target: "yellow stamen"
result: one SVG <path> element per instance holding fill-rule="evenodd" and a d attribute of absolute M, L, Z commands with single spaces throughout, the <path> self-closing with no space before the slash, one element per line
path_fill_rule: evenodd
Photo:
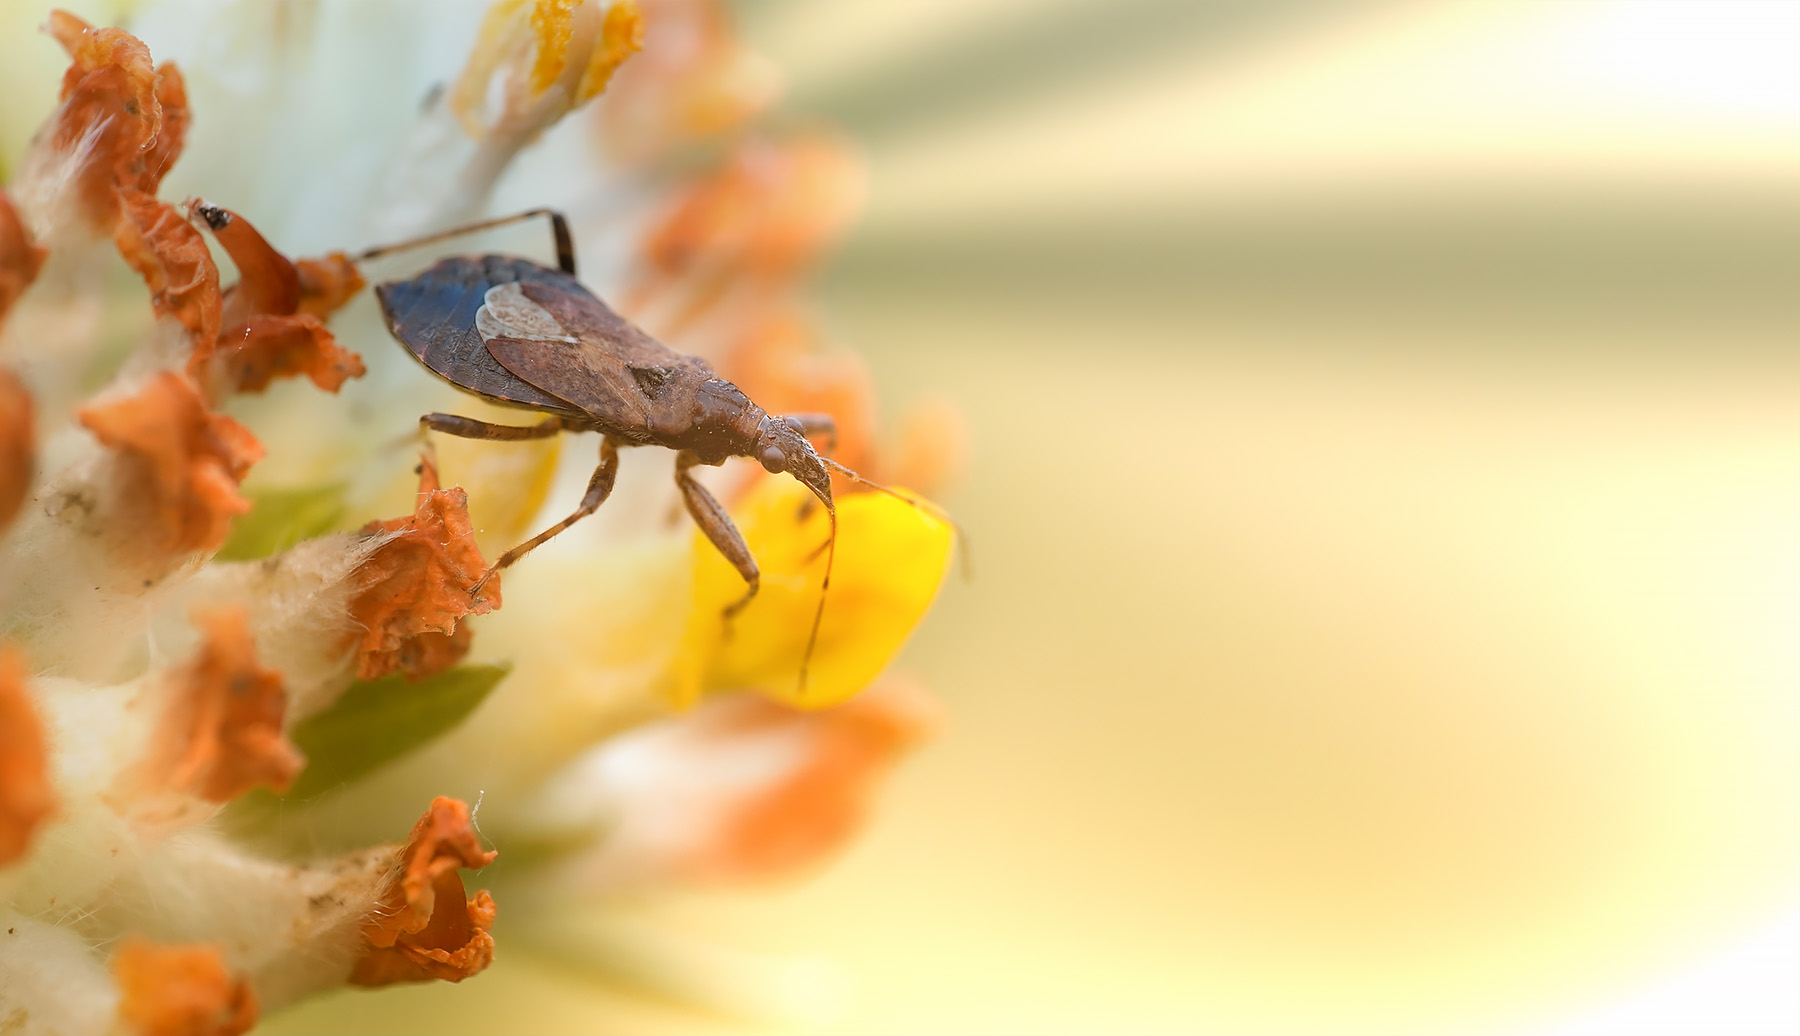
<path fill-rule="evenodd" d="M 567 60 L 567 53 L 573 30 L 574 11 L 583 0 L 538 0 L 530 17 L 531 27 L 536 36 L 537 52 L 530 82 L 530 92 L 533 97 L 540 96 L 562 76 Z"/>
<path fill-rule="evenodd" d="M 620 0 L 608 10 L 603 24 L 600 44 L 592 51 L 578 88 L 574 103 L 580 105 L 601 93 L 618 67 L 632 54 L 641 49 L 643 41 L 643 20 L 633 0 Z"/>

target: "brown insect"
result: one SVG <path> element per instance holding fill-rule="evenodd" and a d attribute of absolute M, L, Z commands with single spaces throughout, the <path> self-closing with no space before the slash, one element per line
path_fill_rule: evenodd
<path fill-rule="evenodd" d="M 558 270 L 525 259 L 491 254 L 447 257 L 412 279 L 382 283 L 374 289 L 391 333 L 426 367 L 459 389 L 500 405 L 548 415 L 538 425 L 513 427 L 439 412 L 420 417 L 422 427 L 465 438 L 516 441 L 591 430 L 602 434 L 599 463 L 575 512 L 501 556 L 474 586 L 475 594 L 494 575 L 598 508 L 613 490 L 621 447 L 653 445 L 676 450 L 675 479 L 690 516 L 748 584 L 744 596 L 724 610 L 727 619 L 753 600 L 761 582 L 758 565 L 724 508 L 691 473 L 696 465 L 716 466 L 733 456 L 756 458 L 771 473 L 789 472 L 819 499 L 830 518 L 826 571 L 800 674 L 801 688 L 817 638 L 834 558 L 837 526 L 830 471 L 918 505 L 916 501 L 862 478 L 814 450 L 809 435 L 835 442 L 835 427 L 829 415 L 769 415 L 733 384 L 717 376 L 704 360 L 671 350 L 615 312 L 576 280 L 572 239 L 561 213 L 539 209 L 362 252 L 359 260 L 537 216 L 549 217 L 556 241 Z"/>

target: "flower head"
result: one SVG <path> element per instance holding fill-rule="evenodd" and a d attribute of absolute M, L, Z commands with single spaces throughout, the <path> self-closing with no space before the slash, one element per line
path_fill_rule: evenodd
<path fill-rule="evenodd" d="M 702 354 L 787 408 L 832 411 L 859 463 L 905 469 L 877 447 L 868 376 L 845 355 L 820 369 L 815 343 L 761 333 L 796 307 L 801 276 L 854 208 L 855 164 L 844 144 L 821 137 L 731 139 L 722 170 L 678 185 L 662 163 L 681 144 L 739 128 L 757 106 L 725 86 L 751 62 L 711 3 L 498 0 L 462 63 L 424 70 L 449 90 L 409 96 L 374 71 L 354 117 L 304 141 L 316 172 L 270 157 L 262 178 L 242 168 L 264 151 L 219 143 L 307 136 L 306 103 L 345 87 L 328 56 L 366 42 L 365 26 L 330 7 L 304 40 L 271 31 L 261 4 L 228 8 L 206 28 L 246 32 L 222 58 L 170 0 L 139 5 L 131 32 L 51 12 L 45 30 L 70 58 L 57 103 L 0 194 L 0 902 L 8 967 L 0 1020 L 32 1032 L 244 1032 L 262 1012 L 336 986 L 471 978 L 502 952 L 491 930 L 503 903 L 524 931 L 567 898 L 774 876 L 812 866 L 856 829 L 879 777 L 930 727 L 924 693 L 882 674 L 938 590 L 951 544 L 950 526 L 903 491 L 838 495 L 834 575 L 824 587 L 825 514 L 799 483 L 743 465 L 708 479 L 762 566 L 762 594 L 728 617 L 744 583 L 705 537 L 673 522 L 674 482 L 644 479 L 639 456 L 599 515 L 507 572 L 504 602 L 492 559 L 573 506 L 560 486 L 592 466 L 559 441 L 418 443 L 415 419 L 437 409 L 505 423 L 501 413 L 434 380 L 388 342 L 363 294 L 369 226 L 405 238 L 487 209 L 495 185 L 514 174 L 572 210 L 584 248 L 611 227 L 583 216 L 581 192 L 630 178 L 662 220 L 644 239 L 613 242 L 641 274 L 596 286 L 681 349 Z M 619 129 L 667 109 L 690 113 L 651 147 L 618 147 Z M 597 115 L 575 117 L 643 47 L 649 71 Z M 700 763 L 737 754 L 774 762 L 749 783 Z M 464 884 L 503 853 L 520 861 L 494 891 Z M 329 182 L 335 207 L 302 190 L 271 197 L 257 183 Z M 169 176 L 202 198 L 162 198 Z M 359 165 L 337 159 L 358 148 L 387 158 Z M 316 259 L 290 255 L 289 239 L 317 244 Z"/>

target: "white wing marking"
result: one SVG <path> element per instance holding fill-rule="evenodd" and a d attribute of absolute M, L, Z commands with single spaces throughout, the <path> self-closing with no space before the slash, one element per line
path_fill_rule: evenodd
<path fill-rule="evenodd" d="M 578 344 L 578 340 L 546 309 L 525 295 L 516 281 L 489 287 L 484 296 L 484 303 L 475 314 L 476 329 L 485 342 L 497 337 Z"/>

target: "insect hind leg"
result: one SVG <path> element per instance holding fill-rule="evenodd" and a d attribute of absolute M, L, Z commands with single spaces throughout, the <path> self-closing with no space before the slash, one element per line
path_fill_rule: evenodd
<path fill-rule="evenodd" d="M 736 569 L 747 585 L 745 596 L 724 608 L 723 615 L 728 621 L 753 600 L 760 588 L 760 573 L 759 568 L 746 543 L 724 508 L 692 475 L 689 469 L 703 462 L 692 451 L 681 451 L 676 460 L 676 480 L 689 514 L 717 549 Z"/>
<path fill-rule="evenodd" d="M 572 237 L 565 216 L 559 211 L 547 208 L 537 208 L 515 214 L 462 225 L 398 242 L 367 249 L 353 257 L 359 262 L 418 247 L 455 237 L 508 225 L 541 216 L 549 218 L 551 224 L 559 269 L 571 276 L 576 276 L 576 263 Z"/>

